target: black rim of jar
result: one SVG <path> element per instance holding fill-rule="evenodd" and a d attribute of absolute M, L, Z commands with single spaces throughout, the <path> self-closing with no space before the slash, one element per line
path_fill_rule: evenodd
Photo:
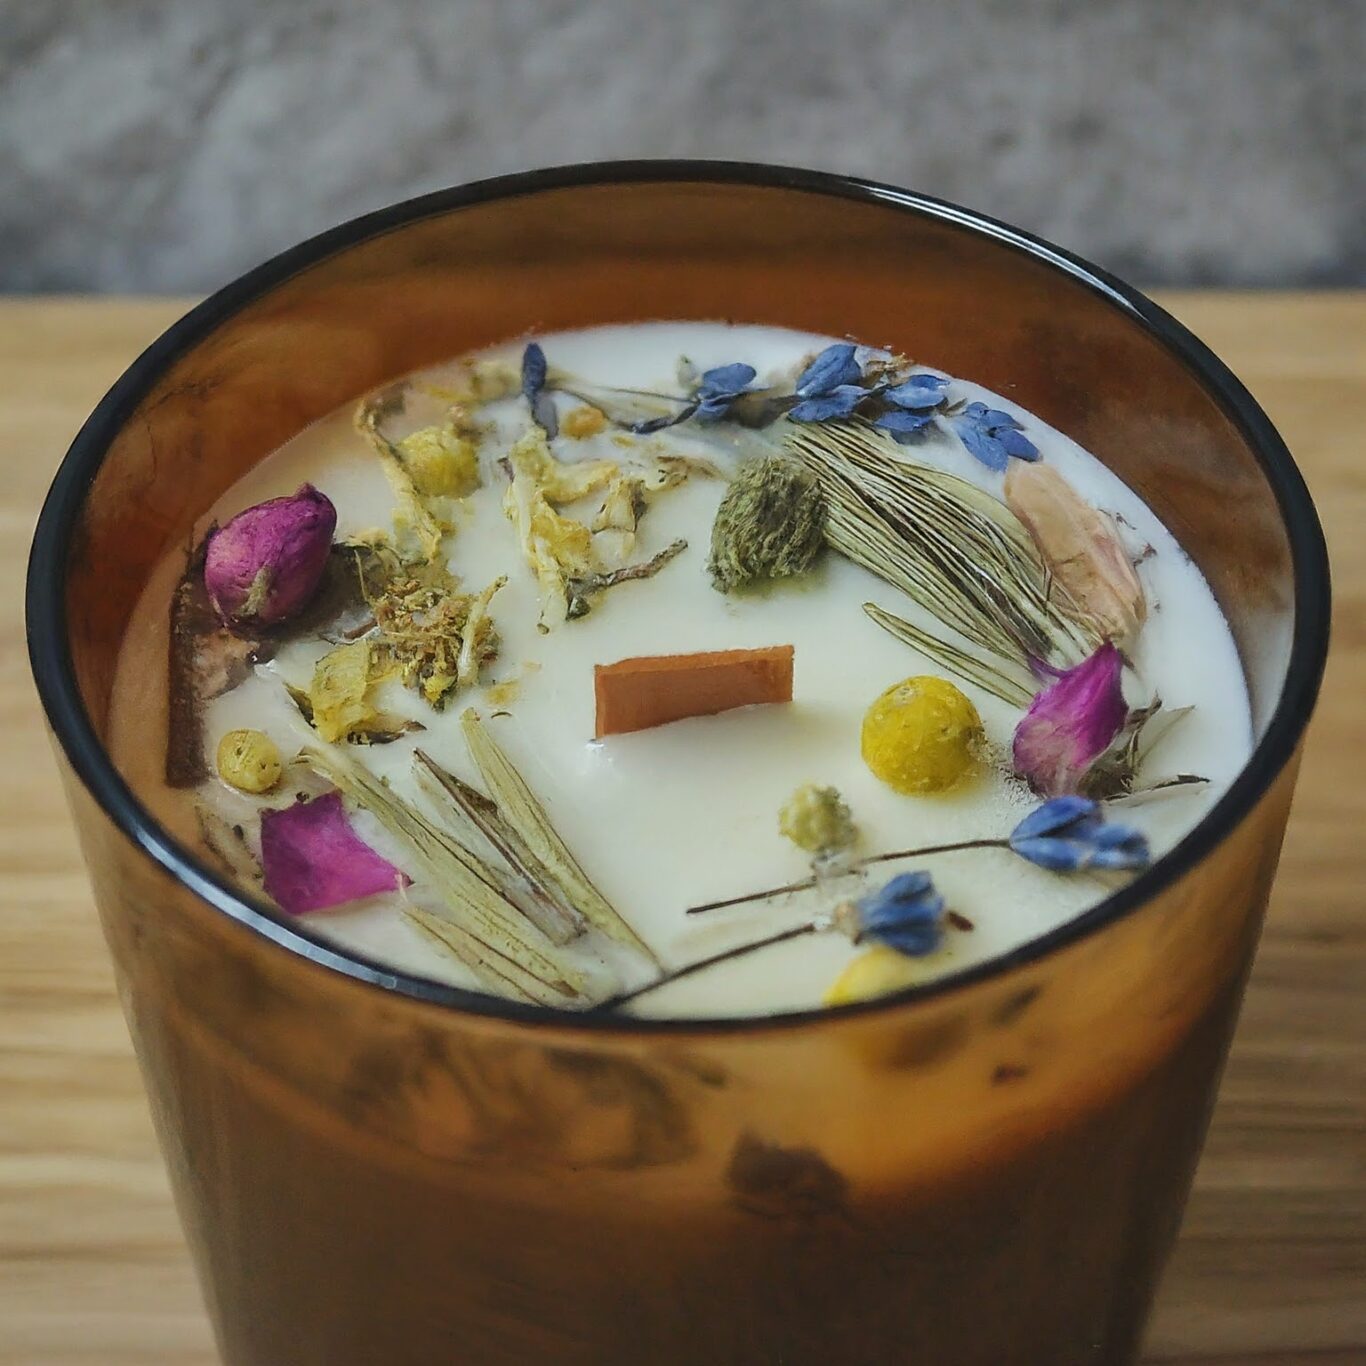
<path fill-rule="evenodd" d="M 27 571 L 26 630 L 31 666 L 50 727 L 74 772 L 118 830 L 164 871 L 214 908 L 288 951 L 374 987 L 486 1017 L 565 1028 L 623 1033 L 706 1033 L 789 1028 L 899 1007 L 944 995 L 1037 961 L 1134 911 L 1196 866 L 1247 816 L 1296 752 L 1319 690 L 1329 641 L 1330 576 L 1324 535 L 1302 476 L 1268 417 L 1237 378 L 1198 338 L 1142 293 L 1066 250 L 986 216 L 935 198 L 854 177 L 758 164 L 717 161 L 645 160 L 574 165 L 503 176 L 424 195 L 351 220 L 281 253 L 217 291 L 169 328 L 136 359 L 96 407 L 73 441 L 55 477 L 37 523 Z M 1273 714 L 1245 767 L 1202 820 L 1142 875 L 1073 919 L 994 958 L 873 1000 L 764 1015 L 651 1018 L 528 1005 L 416 976 L 341 950 L 303 927 L 284 922 L 223 879 L 164 831 L 120 776 L 97 734 L 79 694 L 68 641 L 65 598 L 68 549 L 87 494 L 109 445 L 165 370 L 234 314 L 298 273 L 369 238 L 465 207 L 557 189 L 654 182 L 787 189 L 887 206 L 961 227 L 1039 260 L 1101 295 L 1179 358 L 1233 422 L 1262 466 L 1287 531 L 1294 573 L 1294 624 L 1289 667 Z"/>

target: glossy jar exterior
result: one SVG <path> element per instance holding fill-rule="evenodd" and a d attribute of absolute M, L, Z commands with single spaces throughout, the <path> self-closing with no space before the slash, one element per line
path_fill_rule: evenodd
<path fill-rule="evenodd" d="M 30 644 L 181 1212 L 228 1366 L 506 1366 L 617 1363 L 816 1366 L 930 1362 L 938 1366 L 1114 1366 L 1134 1360 L 1154 1285 L 1185 1200 L 1277 860 L 1298 748 L 1325 652 L 1327 580 L 1321 538 L 1299 478 L 1260 411 L 1211 355 L 1145 300 L 1059 252 L 962 211 L 870 185 L 764 168 L 654 164 L 544 173 L 437 195 L 351 224 L 270 263 L 197 309 L 134 366 L 77 439 L 39 526 L 30 583 Z M 1000 389 L 1089 448 L 1150 502 L 1200 563 L 1230 621 L 1246 667 L 1260 741 L 1249 770 L 1183 846 L 1112 901 L 1007 960 L 883 1003 L 762 1022 L 639 1023 L 535 1011 L 410 979 L 338 954 L 239 898 L 141 812 L 100 747 L 119 639 L 147 572 L 220 492 L 298 428 L 377 383 L 466 350 L 527 332 L 656 318 L 738 319 L 857 336 Z"/>

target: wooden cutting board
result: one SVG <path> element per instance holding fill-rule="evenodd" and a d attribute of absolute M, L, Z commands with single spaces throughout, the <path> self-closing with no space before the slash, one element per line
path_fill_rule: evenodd
<path fill-rule="evenodd" d="M 1164 1286 L 1151 1337 L 1151 1362 L 1270 1366 L 1363 1366 L 1366 1354 L 1366 726 L 1366 295 L 1183 294 L 1163 299 L 1228 361 L 1267 407 L 1303 467 L 1327 525 L 1336 578 L 1335 651 L 1306 760 L 1273 907 L 1181 1240 Z M 137 352 L 184 310 L 175 300 L 0 300 L 0 702 L 0 1273 L 0 1366 L 213 1366 L 216 1356 L 174 1215 L 71 829 L 43 733 L 21 643 L 22 581 L 31 526 L 51 474 L 86 413 Z"/>

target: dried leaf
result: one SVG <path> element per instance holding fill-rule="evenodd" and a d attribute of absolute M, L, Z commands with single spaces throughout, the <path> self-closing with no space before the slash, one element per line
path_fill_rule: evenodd
<path fill-rule="evenodd" d="M 564 897 L 551 873 L 502 815 L 495 802 L 437 764 L 430 756 L 418 748 L 414 753 L 414 763 L 419 783 L 442 813 L 481 836 L 505 862 L 517 881 L 508 882 L 503 889 L 554 943 L 563 944 L 583 934 L 587 922 Z"/>
<path fill-rule="evenodd" d="M 1051 465 L 1012 461 L 1004 485 L 1006 503 L 1028 529 L 1055 582 L 1063 589 L 1075 614 L 1102 637 L 1122 645 L 1133 638 L 1147 614 L 1145 593 L 1112 518 L 1083 499 Z"/>
<path fill-rule="evenodd" d="M 785 440 L 788 449 L 801 456 L 818 475 L 826 504 L 826 539 L 832 547 L 906 593 L 922 607 L 977 648 L 993 654 L 1015 670 L 1029 670 L 1034 660 L 1065 666 L 1081 661 L 1100 640 L 1049 596 L 1047 573 L 1028 533 L 1013 513 L 988 493 L 958 477 L 908 460 L 897 445 L 860 420 L 837 424 L 794 427 Z"/>
<path fill-rule="evenodd" d="M 642 953 L 653 962 L 659 963 L 653 952 L 596 888 L 552 825 L 542 805 L 473 709 L 467 709 L 461 716 L 462 729 L 472 757 L 498 810 L 552 877 L 566 899 L 591 924 L 610 937 Z"/>
<path fill-rule="evenodd" d="M 559 1004 L 583 998 L 585 978 L 505 894 L 496 873 L 418 810 L 397 796 L 364 768 L 335 751 L 308 746 L 301 753 L 306 762 L 378 819 L 408 850 L 446 906 L 441 918 L 443 942 L 491 986 L 543 1004 Z"/>

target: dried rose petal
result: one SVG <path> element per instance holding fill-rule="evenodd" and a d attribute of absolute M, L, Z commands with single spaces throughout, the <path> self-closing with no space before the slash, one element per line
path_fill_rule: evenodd
<path fill-rule="evenodd" d="M 1076 792 L 1092 763 L 1108 748 L 1124 724 L 1128 712 L 1121 686 L 1122 658 L 1118 649 L 1108 641 L 1083 663 L 1057 674 L 1054 681 L 1037 694 L 1013 735 L 1014 768 L 1037 791 L 1049 797 Z"/>
<path fill-rule="evenodd" d="M 210 536 L 205 555 L 204 584 L 215 609 L 226 622 L 235 625 L 270 625 L 287 619 L 305 607 L 318 588 L 325 570 L 337 520 L 335 507 L 325 495 L 306 482 L 293 496 L 272 499 L 242 511 Z"/>
<path fill-rule="evenodd" d="M 1123 644 L 1135 634 L 1148 613 L 1144 591 L 1111 517 L 1082 498 L 1052 466 L 1015 461 L 1011 465 L 1005 481 L 1005 501 L 1028 530 L 1054 579 L 1063 587 L 1081 619 L 1093 626 L 1101 637 Z"/>
<path fill-rule="evenodd" d="M 410 879 L 358 838 L 352 828 L 337 791 L 278 810 L 265 810 L 261 820 L 261 854 L 265 891 L 287 913 L 293 915 L 323 909 L 404 886 Z"/>

